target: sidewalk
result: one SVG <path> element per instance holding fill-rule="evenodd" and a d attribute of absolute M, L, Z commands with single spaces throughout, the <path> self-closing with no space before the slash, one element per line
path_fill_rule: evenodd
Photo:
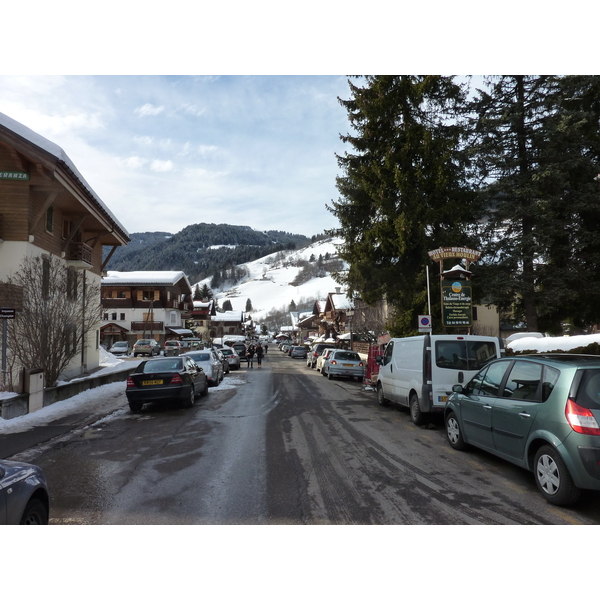
<path fill-rule="evenodd" d="M 121 381 L 108 384 L 88 390 L 73 397 L 53 404 L 33 413 L 25 415 L 8 420 L 0 419 L 0 458 L 7 459 L 33 447 L 46 442 L 53 438 L 64 434 L 74 429 L 89 426 L 101 420 L 128 410 L 127 404 L 123 402 L 123 394 L 125 387 L 125 382 Z"/>

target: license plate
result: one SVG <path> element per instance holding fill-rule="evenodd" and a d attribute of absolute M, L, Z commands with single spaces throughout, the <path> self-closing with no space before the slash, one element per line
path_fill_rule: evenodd
<path fill-rule="evenodd" d="M 160 380 L 159 379 L 155 380 L 146 380 L 142 382 L 143 387 L 144 386 L 149 385 L 159 385 L 164 383 L 164 380 Z"/>
<path fill-rule="evenodd" d="M 439 402 L 446 403 L 448 399 L 448 396 L 439 396 Z"/>
<path fill-rule="evenodd" d="M 344 367 L 352 367 L 355 365 L 351 364 L 343 364 Z"/>

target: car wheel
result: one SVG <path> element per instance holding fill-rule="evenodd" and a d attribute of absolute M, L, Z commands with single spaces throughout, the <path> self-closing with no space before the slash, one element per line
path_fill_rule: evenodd
<path fill-rule="evenodd" d="M 203 390 L 200 395 L 203 397 L 207 395 L 208 391 L 208 379 L 205 379 L 205 382 Z"/>
<path fill-rule="evenodd" d="M 410 398 L 409 404 L 410 412 L 410 416 L 413 423 L 418 426 L 422 425 L 425 421 L 425 416 L 422 412 L 419 405 L 418 398 L 416 394 L 412 394 Z"/>
<path fill-rule="evenodd" d="M 391 402 L 386 398 L 385 397 L 382 384 L 378 382 L 377 389 L 377 395 L 378 403 L 382 406 L 388 406 Z"/>
<path fill-rule="evenodd" d="M 333 379 L 333 377 L 330 371 L 328 369 L 327 373 L 327 377 L 329 380 Z"/>
<path fill-rule="evenodd" d="M 534 461 L 534 474 L 538 488 L 544 497 L 549 503 L 560 506 L 564 506 L 572 504 L 577 501 L 580 495 L 580 490 L 576 487 L 564 462 L 557 451 L 551 445 L 544 445 L 537 451 Z"/>
<path fill-rule="evenodd" d="M 193 384 L 191 386 L 190 393 L 189 397 L 185 398 L 182 400 L 182 404 L 184 408 L 189 408 L 193 407 L 195 399 L 195 388 Z"/>
<path fill-rule="evenodd" d="M 142 407 L 142 403 L 131 401 L 129 403 L 130 410 L 135 413 L 137 413 L 141 411 Z"/>
<path fill-rule="evenodd" d="M 49 517 L 45 504 L 38 498 L 33 498 L 27 503 L 20 522 L 21 525 L 47 525 Z"/>
<path fill-rule="evenodd" d="M 447 438 L 452 447 L 457 450 L 463 450 L 467 448 L 468 444 L 464 441 L 456 415 L 451 411 L 447 416 L 445 422 Z"/>

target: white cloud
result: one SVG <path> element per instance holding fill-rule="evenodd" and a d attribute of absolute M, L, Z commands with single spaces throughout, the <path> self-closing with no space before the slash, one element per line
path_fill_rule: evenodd
<path fill-rule="evenodd" d="M 144 159 L 137 156 L 132 156 L 125 158 L 121 159 L 117 159 L 117 163 L 122 166 L 129 168 L 138 169 L 144 166 L 148 161 Z"/>
<path fill-rule="evenodd" d="M 152 145 L 153 141 L 153 137 L 151 136 L 137 136 L 137 135 L 133 138 L 136 143 L 143 145 L 148 146 Z"/>
<path fill-rule="evenodd" d="M 141 117 L 158 115 L 165 110 L 165 106 L 155 106 L 151 104 L 147 103 L 140 107 L 136 108 L 134 112 Z"/>
<path fill-rule="evenodd" d="M 160 160 L 154 159 L 149 167 L 156 172 L 165 172 L 173 170 L 174 166 L 173 162 L 170 160 Z"/>

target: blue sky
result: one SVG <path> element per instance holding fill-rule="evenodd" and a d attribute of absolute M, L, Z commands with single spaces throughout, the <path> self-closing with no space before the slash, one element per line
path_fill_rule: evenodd
<path fill-rule="evenodd" d="M 0 76 L 0 111 L 61 146 L 97 194 L 130 233 L 159 230 L 174 233 L 193 223 L 208 222 L 247 225 L 259 230 L 276 229 L 312 236 L 338 223 L 325 206 L 337 197 L 335 178 L 338 172 L 335 154 L 345 151 L 338 135 L 350 131 L 345 111 L 336 98 L 349 98 L 346 76 L 155 76 Z"/>

